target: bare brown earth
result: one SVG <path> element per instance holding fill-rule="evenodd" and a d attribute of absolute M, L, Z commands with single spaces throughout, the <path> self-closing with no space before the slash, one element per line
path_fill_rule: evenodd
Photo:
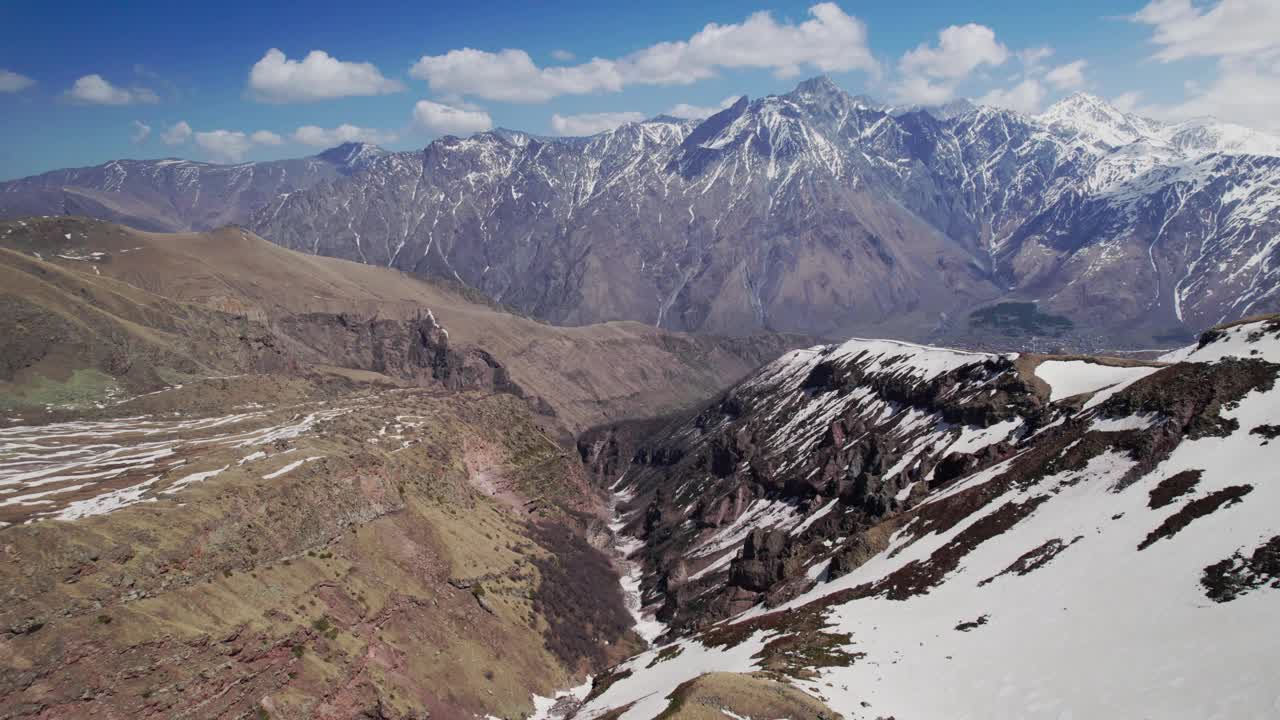
<path fill-rule="evenodd" d="M 671 696 L 668 708 L 659 716 L 659 720 L 720 720 L 727 717 L 726 710 L 740 717 L 765 718 L 790 718 L 796 720 L 838 720 L 842 716 L 811 696 L 789 685 L 770 678 L 764 674 L 720 673 L 702 675 L 679 686 Z"/>
<path fill-rule="evenodd" d="M 541 568 L 554 561 L 554 548 L 542 539 L 549 531 L 585 533 L 600 510 L 575 459 L 547 440 L 527 406 L 511 395 L 411 389 L 357 392 L 329 404 L 345 412 L 298 437 L 252 447 L 212 446 L 149 490 L 145 500 L 115 512 L 71 522 L 43 520 L 0 530 L 0 716 L 25 718 L 126 717 L 163 718 L 259 717 L 296 718 L 520 716 L 534 691 L 545 695 L 577 674 L 617 660 L 631 645 L 622 628 L 601 628 L 588 642 L 598 653 L 591 662 L 555 653 L 550 628 L 574 623 L 577 609 L 548 606 Z M 504 470 L 481 482 L 467 467 L 475 447 Z M 169 495 L 172 478 L 201 468 L 229 468 Z M 580 583 L 617 588 L 616 576 L 603 558 Z M 491 482 L 512 496 L 539 501 L 531 512 L 489 495 Z M 317 458 L 286 471 L 292 459 Z"/>
<path fill-rule="evenodd" d="M 80 219 L 50 218 L 0 223 L 0 591 L 0 718 L 419 718 L 524 717 L 531 697 L 579 682 L 638 649 L 611 561 L 599 548 L 608 542 L 606 505 L 563 438 L 591 423 L 674 410 L 709 394 L 801 339 L 778 336 L 729 340 L 665 332 L 632 322 L 561 329 L 508 313 L 459 287 L 445 287 L 401 272 L 292 253 L 234 228 L 204 234 L 160 235 Z"/>

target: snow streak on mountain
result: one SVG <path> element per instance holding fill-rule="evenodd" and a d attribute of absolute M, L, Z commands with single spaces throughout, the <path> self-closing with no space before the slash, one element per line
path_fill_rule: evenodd
<path fill-rule="evenodd" d="M 457 278 L 501 301 L 553 320 L 575 323 L 628 317 L 679 329 L 743 332 L 764 327 L 840 336 L 872 326 L 920 337 L 978 304 L 1005 297 L 1040 301 L 1041 312 L 1067 316 L 1085 333 L 1123 334 L 1136 324 L 1173 334 L 1276 307 L 1280 250 L 1275 240 L 1280 201 L 1280 140 L 1211 120 L 1167 125 L 1126 114 L 1087 94 L 1072 95 L 1036 118 L 989 107 L 960 105 L 941 110 L 897 110 L 846 93 L 823 77 L 803 83 L 791 94 L 740 102 L 701 123 L 659 117 L 588 138 L 547 139 L 503 131 L 437 141 L 424 151 L 379 157 L 363 172 L 273 201 L 254 216 L 253 228 L 288 247 Z"/>
<path fill-rule="evenodd" d="M 942 341 L 1011 335 L 1057 337 L 1078 348 L 1175 343 L 1212 324 L 1280 308 L 1280 139 L 1209 118 L 1169 125 L 1128 114 L 1087 93 L 1070 96 L 1036 117 L 960 101 L 940 108 L 895 108 L 843 91 L 826 78 L 815 78 L 785 95 L 740 101 L 702 122 L 659 117 L 585 138 L 549 138 L 501 129 L 464 138 L 444 137 L 421 151 L 389 153 L 370 146 L 348 145 L 305 160 L 220 166 L 174 161 L 116 163 L 0 184 L 0 213 L 85 213 L 150 228 L 188 229 L 240 221 L 274 242 L 299 250 L 455 279 L 523 312 L 564 324 L 629 318 L 673 329 L 737 333 L 768 329 L 835 337 L 870 334 Z"/>

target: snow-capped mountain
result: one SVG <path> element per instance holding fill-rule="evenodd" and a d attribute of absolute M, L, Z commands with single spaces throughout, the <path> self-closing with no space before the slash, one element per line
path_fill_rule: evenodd
<path fill-rule="evenodd" d="M 893 109 L 843 91 L 826 78 L 814 78 L 785 95 L 742 101 L 701 122 L 657 118 L 587 138 L 555 139 L 505 131 L 439 140 L 423 151 L 377 158 L 364 172 L 271 202 L 251 220 L 256 231 L 288 247 L 452 277 L 518 308 L 558 322 L 634 319 L 678 329 L 742 332 L 766 328 L 835 335 L 868 330 L 911 337 L 967 335 L 964 312 L 1003 297 L 1039 301 L 1041 311 L 1074 319 L 1078 333 L 1132 341 L 1196 328 L 1276 307 L 1280 249 L 1275 242 L 1280 175 L 1275 140 L 1222 123 L 1166 125 L 1119 111 L 1096 97 L 1074 94 L 1034 118 L 990 107 L 955 104 L 943 111 Z"/>
<path fill-rule="evenodd" d="M 121 222 L 144 230 L 206 230 L 229 224 L 245 224 L 251 212 L 282 194 L 306 189 L 320 182 L 346 176 L 362 168 L 387 151 L 365 143 L 345 143 L 308 158 L 223 165 L 175 159 L 149 160 L 119 160 L 92 167 L 60 170 L 0 184 L 0 217 L 10 218 L 31 215 L 80 215 Z"/>
<path fill-rule="evenodd" d="M 1280 496 L 1270 470 L 1280 458 L 1280 315 L 1208 331 L 1200 342 L 1150 363 L 1087 357 L 972 353 L 886 341 L 858 340 L 789 353 L 704 407 L 659 429 L 630 422 L 598 430 L 579 441 L 582 454 L 621 499 L 616 527 L 629 542 L 644 605 L 639 614 L 663 637 L 656 646 L 601 675 L 572 718 L 647 718 L 678 704 L 695 683 L 729 674 L 738 690 L 705 701 L 728 716 L 778 717 L 759 705 L 765 677 L 780 681 L 845 718 L 923 717 L 1271 717 L 1278 696 L 1271 680 L 1280 669 L 1271 634 L 1280 593 L 1280 530 L 1273 509 Z"/>
<path fill-rule="evenodd" d="M 960 101 L 941 108 L 896 108 L 844 92 L 827 78 L 814 78 L 787 94 L 739 102 L 702 122 L 659 117 L 586 138 L 549 138 L 503 128 L 466 138 L 442 137 L 420 152 L 357 152 L 359 163 L 334 166 L 320 157 L 296 162 L 316 170 L 294 172 L 266 162 L 218 169 L 230 191 L 182 185 L 176 165 L 157 190 L 120 192 L 113 178 L 129 166 L 123 161 L 87 171 L 68 171 L 0 185 L 4 214 L 67 212 L 104 216 L 147 227 L 197 227 L 243 219 L 261 235 L 290 248 L 456 279 L 524 312 L 564 324 L 628 318 L 675 329 L 742 334 L 764 328 L 835 337 L 864 334 L 972 343 L 997 340 L 1013 330 L 978 327 L 969 313 L 1002 301 L 1036 302 L 1034 314 L 1058 322 L 1060 342 L 1079 347 L 1166 343 L 1222 321 L 1280 307 L 1280 139 L 1209 119 L 1168 125 L 1126 113 L 1087 93 L 1070 96 L 1035 117 Z M 247 169 L 268 179 L 248 187 L 230 182 Z M 14 201 L 38 186 L 43 205 Z"/>
<path fill-rule="evenodd" d="M 1159 123 L 1120 111 L 1100 98 L 1080 91 L 1056 103 L 1034 119 L 1060 136 L 1080 141 L 1104 151 L 1155 137 L 1161 128 Z"/>

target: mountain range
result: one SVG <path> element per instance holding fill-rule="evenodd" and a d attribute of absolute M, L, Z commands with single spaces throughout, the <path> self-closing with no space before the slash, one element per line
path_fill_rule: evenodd
<path fill-rule="evenodd" d="M 231 224 L 245 224 L 253 211 L 287 193 L 309 188 L 318 183 L 352 174 L 386 151 L 368 144 L 346 143 L 307 158 L 225 165 L 170 158 L 150 161 L 118 160 L 94 167 L 59 170 L 0 184 L 0 218 L 52 215 L 75 215 L 119 222 L 143 230 L 161 231 L 208 230 Z"/>
<path fill-rule="evenodd" d="M 826 78 L 814 78 L 788 94 L 738 102 L 701 122 L 660 116 L 586 138 L 549 138 L 500 129 L 465 138 L 443 137 L 421 151 L 385 152 L 371 146 L 345 146 L 305 160 L 220 166 L 172 161 L 113 163 L 0 184 L 0 212 L 7 215 L 76 212 L 148 227 L 203 229 L 234 221 L 288 248 L 454 279 L 508 306 L 562 325 L 628 318 L 670 329 L 739 334 L 766 329 L 837 338 L 859 333 L 974 344 L 1046 343 L 1081 348 L 1169 344 L 1219 322 L 1280 308 L 1280 139 L 1209 119 L 1167 125 L 1127 113 L 1089 94 L 1074 94 L 1035 116 L 962 102 L 939 108 L 895 108 L 844 91 Z"/>

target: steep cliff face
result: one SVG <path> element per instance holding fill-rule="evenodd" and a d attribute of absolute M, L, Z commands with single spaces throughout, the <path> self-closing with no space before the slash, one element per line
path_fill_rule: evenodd
<path fill-rule="evenodd" d="M 607 467 L 626 471 L 617 487 L 628 494 L 632 519 L 624 531 L 646 538 L 645 554 L 653 571 L 645 587 L 664 602 L 657 615 L 678 628 L 707 626 L 773 595 L 796 591 L 804 582 L 803 569 L 835 531 L 849 535 L 902 511 L 929 491 L 980 465 L 1002 459 L 1012 451 L 1011 439 L 1049 423 L 1052 413 L 1044 388 L 1026 370 L 1035 359 L 935 349 L 899 342 L 854 340 L 844 344 L 790 352 L 694 415 L 663 427 L 632 450 L 629 463 L 613 461 Z M 586 435 L 579 445 L 587 446 L 635 433 L 635 423 Z"/>
<path fill-rule="evenodd" d="M 1268 480 L 1280 427 L 1280 318 L 1270 316 L 1211 330 L 1198 343 L 1149 363 L 1079 356 L 976 354 L 883 341 L 859 340 L 789 353 L 697 412 L 668 421 L 647 440 L 630 441 L 627 426 L 596 429 L 579 444 L 621 498 L 620 531 L 634 537 L 647 613 L 667 624 L 666 645 L 639 655 L 597 680 L 597 691 L 575 717 L 649 717 L 680 696 L 679 688 L 708 672 L 763 673 L 808 692 L 847 718 L 948 715 L 1053 717 L 1075 713 L 1265 714 L 1275 699 L 1263 676 L 1278 667 L 1255 630 L 1267 622 L 1279 583 L 1271 560 L 1279 528 L 1269 508 L 1277 496 Z"/>

